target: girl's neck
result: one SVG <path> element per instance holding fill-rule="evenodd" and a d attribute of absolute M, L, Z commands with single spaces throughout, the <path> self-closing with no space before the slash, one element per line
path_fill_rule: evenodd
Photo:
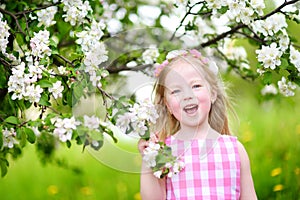
<path fill-rule="evenodd" d="M 204 126 L 191 127 L 187 126 L 181 126 L 180 130 L 174 135 L 175 138 L 181 140 L 187 140 L 200 139 L 204 139 L 208 138 L 210 133 L 212 133 L 216 134 L 216 131 L 212 129 L 208 123 Z"/>

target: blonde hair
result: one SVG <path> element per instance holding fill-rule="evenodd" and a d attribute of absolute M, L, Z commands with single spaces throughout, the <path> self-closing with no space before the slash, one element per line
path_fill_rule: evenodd
<path fill-rule="evenodd" d="M 180 123 L 168 110 L 165 103 L 165 80 L 168 73 L 176 62 L 181 61 L 187 62 L 200 71 L 211 90 L 216 93 L 216 98 L 214 102 L 213 101 L 210 109 L 208 122 L 212 128 L 221 134 L 230 135 L 229 125 L 228 124 L 227 107 L 230 107 L 228 102 L 227 97 L 223 83 L 221 78 L 209 68 L 208 64 L 206 64 L 199 59 L 189 53 L 183 56 L 178 56 L 172 59 L 162 70 L 157 78 L 154 89 L 155 94 L 154 103 L 158 108 L 159 118 L 157 121 L 155 128 L 158 133 L 160 140 L 164 141 L 166 137 L 175 134 L 180 128 Z"/>

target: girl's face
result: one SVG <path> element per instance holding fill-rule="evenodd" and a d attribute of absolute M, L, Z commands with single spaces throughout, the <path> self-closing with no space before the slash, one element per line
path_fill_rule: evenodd
<path fill-rule="evenodd" d="M 194 68 L 191 64 L 184 61 L 179 61 L 172 66 L 165 79 L 165 98 L 166 104 L 169 110 L 180 123 L 182 128 L 184 126 L 193 127 L 197 127 L 203 124 L 208 125 L 208 117 L 211 106 L 212 95 L 208 84 L 199 71 Z"/>

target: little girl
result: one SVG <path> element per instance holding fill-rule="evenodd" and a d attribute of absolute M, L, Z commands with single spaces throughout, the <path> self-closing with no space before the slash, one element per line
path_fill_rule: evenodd
<path fill-rule="evenodd" d="M 158 79 L 155 88 L 155 104 L 161 108 L 160 113 L 160 117 L 157 122 L 157 140 L 163 141 L 169 146 L 171 146 L 173 155 L 181 157 L 185 165 L 184 169 L 178 173 L 170 177 L 159 179 L 152 174 L 150 170 L 143 161 L 142 167 L 140 191 L 143 200 L 182 199 L 224 199 L 228 200 L 239 199 L 243 199 L 248 200 L 257 199 L 250 170 L 249 158 L 242 144 L 237 141 L 236 137 L 230 135 L 227 119 L 226 101 L 224 88 L 218 76 L 218 71 L 214 62 L 204 57 L 196 50 L 191 50 L 187 51 L 177 51 L 168 56 L 166 61 L 156 69 L 155 73 Z M 144 149 L 148 147 L 149 141 L 140 140 L 138 146 L 142 156 Z"/>

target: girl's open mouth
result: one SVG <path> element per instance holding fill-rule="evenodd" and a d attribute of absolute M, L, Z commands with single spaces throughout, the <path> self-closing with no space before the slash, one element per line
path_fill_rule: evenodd
<path fill-rule="evenodd" d="M 183 109 L 186 113 L 191 114 L 195 113 L 198 109 L 198 105 L 194 104 L 190 104 L 192 105 L 188 105 L 183 108 Z"/>

